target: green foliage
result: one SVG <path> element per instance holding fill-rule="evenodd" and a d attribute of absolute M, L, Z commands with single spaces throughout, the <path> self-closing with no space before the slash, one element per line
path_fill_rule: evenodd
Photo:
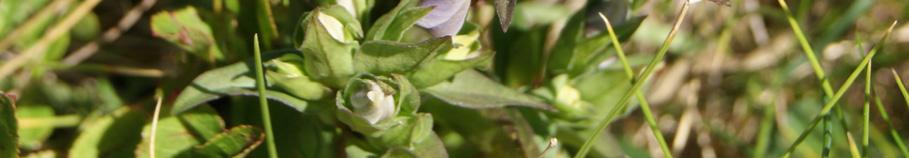
<path fill-rule="evenodd" d="M 893 25 L 887 32 L 883 24 L 909 12 L 909 3 L 891 0 L 838 3 L 823 1 L 778 2 L 713 0 L 708 2 L 616 0 L 561 1 L 473 0 L 303 0 L 249 0 L 181 1 L 142 0 L 135 3 L 94 0 L 0 0 L 0 145 L 0 157 L 429 157 L 721 157 L 899 157 L 909 154 L 899 127 L 908 117 L 899 115 L 909 97 L 899 73 L 909 58 L 904 48 L 906 26 Z M 852 87 L 859 74 L 865 74 L 864 94 Z M 869 48 L 863 37 L 882 38 Z M 881 73 L 881 69 L 892 69 L 894 80 Z"/>
<path fill-rule="evenodd" d="M 14 99 L 0 92 L 0 118 L 0 139 L 0 154 L 4 157 L 17 157 L 19 151 L 18 146 L 19 148 L 18 141 L 19 137 L 17 133 L 18 127 L 17 120 L 15 116 L 16 112 L 15 110 L 16 106 Z"/>

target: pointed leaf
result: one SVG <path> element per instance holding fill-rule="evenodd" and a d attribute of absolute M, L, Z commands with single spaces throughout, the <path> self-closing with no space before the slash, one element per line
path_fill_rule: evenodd
<path fill-rule="evenodd" d="M 500 24 L 503 32 L 507 32 L 509 27 L 511 23 L 512 17 L 514 10 L 516 2 L 516 0 L 495 0 L 495 5 L 497 16 L 499 19 Z"/>
<path fill-rule="evenodd" d="M 232 64 L 225 67 L 210 70 L 200 75 L 181 92 L 174 103 L 173 113 L 177 114 L 185 111 L 204 103 L 227 95 L 236 96 L 258 96 L 257 92 L 253 90 L 255 86 L 255 81 L 252 70 L 254 63 L 248 61 Z M 272 100 L 280 102 L 293 108 L 299 111 L 303 111 L 307 105 L 306 101 L 288 94 L 284 92 L 275 90 L 266 90 L 266 97 Z M 273 89 L 272 85 L 268 85 L 269 89 Z M 270 60 L 266 56 L 264 60 Z"/>
<path fill-rule="evenodd" d="M 452 45 L 450 36 L 431 40 L 425 42 L 414 44 L 409 44 L 387 41 L 372 41 L 364 43 L 361 47 L 360 52 L 354 55 L 355 62 L 355 66 L 358 71 L 376 74 L 399 73 L 403 73 L 413 69 L 417 65 L 441 52 L 451 49 Z"/>
<path fill-rule="evenodd" d="M 451 104 L 467 108 L 481 109 L 486 108 L 499 108 L 507 106 L 521 106 L 548 110 L 552 108 L 539 99 L 506 87 L 490 79 L 478 72 L 473 70 L 467 70 L 457 74 L 451 82 L 444 82 L 425 89 L 426 92 L 438 98 Z"/>

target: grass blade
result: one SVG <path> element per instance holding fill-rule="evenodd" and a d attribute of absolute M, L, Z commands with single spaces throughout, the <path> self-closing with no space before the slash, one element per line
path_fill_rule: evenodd
<path fill-rule="evenodd" d="M 813 129 L 817 124 L 821 117 L 829 113 L 836 103 L 845 93 L 862 71 L 870 62 L 873 57 L 880 48 L 883 43 L 889 36 L 895 26 L 896 26 L 897 22 L 895 21 L 893 23 L 879 42 L 870 52 L 863 57 L 862 61 L 852 72 L 844 83 L 827 103 L 825 103 L 819 115 L 815 117 L 808 129 L 802 132 L 796 141 L 787 150 L 783 157 L 788 157 L 791 153 L 807 136 Z"/>
<path fill-rule="evenodd" d="M 833 97 L 834 93 L 831 85 L 828 81 L 826 75 L 815 54 L 816 54 L 807 39 L 795 18 L 790 10 L 784 0 L 778 0 L 778 2 L 781 6 L 793 31 L 796 36 L 803 51 L 808 59 L 813 70 L 817 78 L 820 82 L 825 95 L 828 99 Z M 837 107 L 836 111 L 839 116 L 839 121 L 842 126 L 846 138 L 849 144 L 850 152 L 853 157 L 859 157 L 858 150 L 852 137 L 847 127 L 847 125 L 843 116 L 841 108 Z M 801 136 L 796 141 L 795 147 L 805 138 Z M 817 126 L 813 122 L 810 126 L 809 131 Z"/>
<path fill-rule="evenodd" d="M 665 158 L 673 158 L 672 154 L 659 127 L 657 122 L 654 117 L 652 111 L 651 113 L 650 105 L 646 99 L 645 95 L 639 90 L 633 91 L 634 94 L 641 106 L 642 111 L 645 117 L 646 122 L 649 124 L 651 130 L 659 144 Z M 598 14 L 605 23 L 608 32 L 613 44 L 612 45 L 616 51 L 622 64 L 625 71 L 627 77 L 633 82 L 635 81 L 633 71 L 630 66 L 628 62 L 620 42 L 617 37 L 613 28 L 607 17 L 600 13 Z"/>
<path fill-rule="evenodd" d="M 863 110 L 863 122 L 862 145 L 862 157 L 864 158 L 868 157 L 869 134 L 870 130 L 870 102 L 872 98 L 871 89 L 872 83 L 871 85 L 872 77 L 872 64 L 868 64 L 866 68 L 865 89 L 865 94 Z"/>
<path fill-rule="evenodd" d="M 883 105 L 879 96 L 874 96 L 875 101 L 874 102 L 882 118 L 888 125 L 890 134 L 892 138 L 897 145 L 900 150 L 901 153 L 905 156 L 909 155 L 909 150 L 906 146 L 901 135 L 898 132 L 890 119 L 889 115 Z"/>
<path fill-rule="evenodd" d="M 666 38 L 663 44 L 657 53 L 657 55 L 648 64 L 639 78 L 639 82 L 634 82 L 629 92 L 625 94 L 603 120 L 601 120 L 592 135 L 586 139 L 584 143 L 579 150 L 575 157 L 580 158 L 586 157 L 586 155 L 589 151 L 593 143 L 605 129 L 614 118 L 619 113 L 620 109 L 625 109 L 632 94 L 640 89 L 650 76 L 658 63 L 663 60 L 664 57 L 668 51 L 670 45 L 684 19 L 689 7 L 689 1 L 684 1 L 684 2 L 679 15 L 672 29 Z"/>
<path fill-rule="evenodd" d="M 896 82 L 901 93 L 906 103 L 909 103 L 909 91 L 908 93 L 903 82 L 899 74 L 893 69 L 891 69 L 891 71 L 894 77 L 894 80 L 896 80 Z M 909 106 L 908 104 L 907 106 Z"/>
<path fill-rule="evenodd" d="M 259 47 L 258 33 L 254 37 L 254 52 L 256 75 L 256 87 L 259 95 L 258 95 L 263 123 L 265 127 L 267 148 L 268 154 L 270 158 L 276 158 L 278 157 L 275 144 L 269 110 L 266 96 L 264 71 L 262 61 L 260 46 Z"/>

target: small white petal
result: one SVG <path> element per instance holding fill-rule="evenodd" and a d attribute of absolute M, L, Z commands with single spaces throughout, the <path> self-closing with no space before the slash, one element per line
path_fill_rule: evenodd
<path fill-rule="evenodd" d="M 329 34 L 332 38 L 339 42 L 344 43 L 348 41 L 345 37 L 344 26 L 339 20 L 332 16 L 319 12 L 317 16 L 318 20 Z"/>

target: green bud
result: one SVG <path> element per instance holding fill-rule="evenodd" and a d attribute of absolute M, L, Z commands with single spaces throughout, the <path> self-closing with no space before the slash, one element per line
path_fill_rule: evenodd
<path fill-rule="evenodd" d="M 588 111 L 593 110 L 590 104 L 582 99 L 580 91 L 572 85 L 571 80 L 567 74 L 562 74 L 552 79 L 550 85 L 546 87 L 534 90 L 535 94 L 544 98 L 550 102 L 555 108 L 559 110 L 559 116 L 571 119 L 579 119 L 588 115 Z"/>
<path fill-rule="evenodd" d="M 277 59 L 269 61 L 266 65 L 269 69 L 267 73 L 270 82 L 282 90 L 294 96 L 307 100 L 319 100 L 325 97 L 332 90 L 318 82 L 313 81 L 303 72 L 301 63 L 303 63 L 303 59 L 295 54 L 290 54 Z"/>
<path fill-rule="evenodd" d="M 390 77 L 366 75 L 361 75 L 350 80 L 346 87 L 336 96 L 336 105 L 339 111 L 338 119 L 349 126 L 355 131 L 366 134 L 371 134 L 377 132 L 396 126 L 402 122 L 393 120 L 398 116 L 414 116 L 419 106 L 419 95 L 415 88 L 402 76 L 394 75 Z"/>
<path fill-rule="evenodd" d="M 299 30 L 296 37 L 302 37 L 303 40 L 299 48 L 302 51 L 304 59 L 304 69 L 308 76 L 315 80 L 325 83 L 335 87 L 341 87 L 355 72 L 353 66 L 352 55 L 359 45 L 357 39 L 362 38 L 362 33 L 359 22 L 355 19 L 343 8 L 339 6 L 329 6 L 316 9 L 309 13 L 300 24 L 300 29 L 303 30 L 301 36 Z"/>

